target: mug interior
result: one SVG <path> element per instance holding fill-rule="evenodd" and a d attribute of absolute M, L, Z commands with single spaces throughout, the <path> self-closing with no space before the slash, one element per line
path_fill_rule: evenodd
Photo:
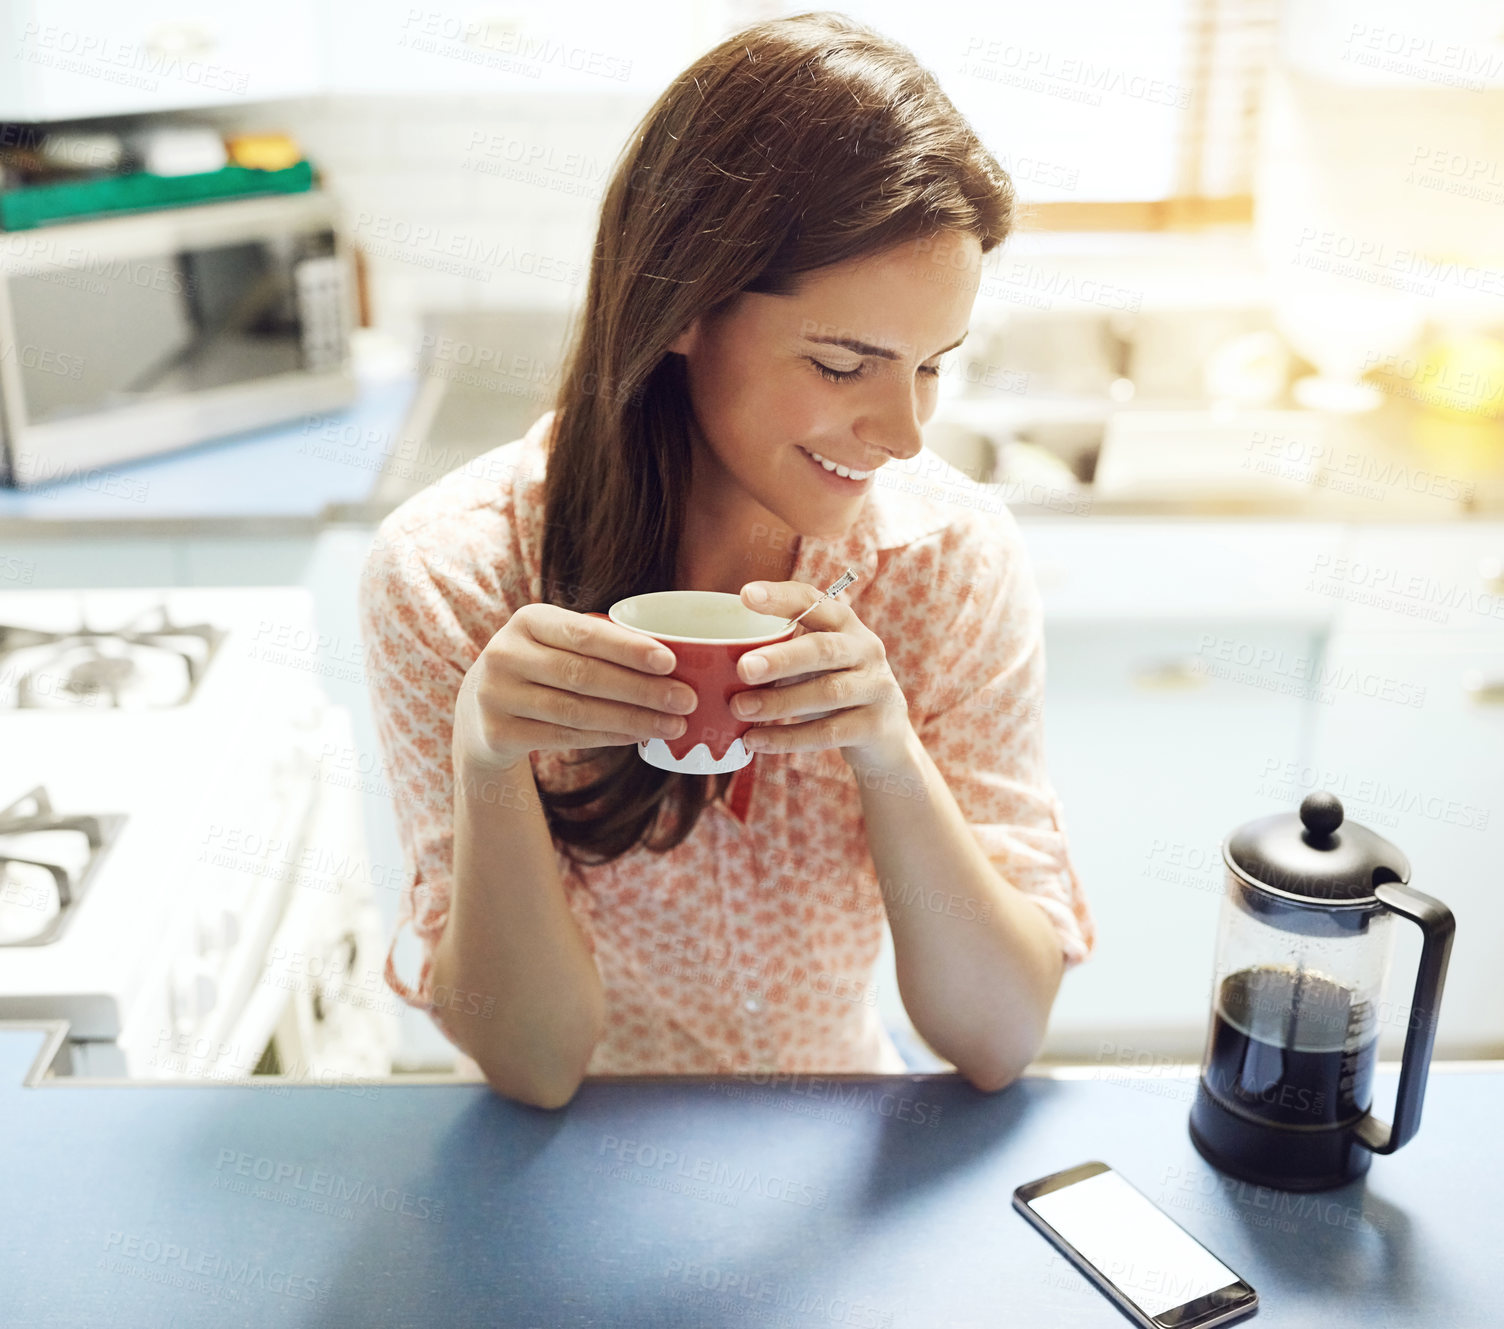
<path fill-rule="evenodd" d="M 673 590 L 630 597 L 616 603 L 609 611 L 609 618 L 623 626 L 643 631 L 663 640 L 725 644 L 766 641 L 786 634 L 786 617 L 761 613 L 747 608 L 737 595 L 718 592 Z"/>

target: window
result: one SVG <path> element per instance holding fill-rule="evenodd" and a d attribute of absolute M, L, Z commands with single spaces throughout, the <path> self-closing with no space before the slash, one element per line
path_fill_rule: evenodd
<path fill-rule="evenodd" d="M 1031 229 L 1159 229 L 1250 220 L 1253 161 L 1264 76 L 1276 50 L 1280 0 L 1139 0 L 1131 6 L 1106 0 L 1081 0 L 1052 7 L 949 0 L 922 6 L 910 0 L 851 0 L 831 7 L 906 44 L 931 71 L 1013 179 Z M 727 32 L 757 21 L 815 7 L 781 0 L 729 0 Z"/>

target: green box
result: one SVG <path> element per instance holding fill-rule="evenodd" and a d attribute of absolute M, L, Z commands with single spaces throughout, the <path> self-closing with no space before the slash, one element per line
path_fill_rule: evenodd
<path fill-rule="evenodd" d="M 0 193 L 0 231 L 20 231 L 55 223 L 85 220 L 101 216 L 192 205 L 250 196 L 304 192 L 313 188 L 313 167 L 306 159 L 284 169 L 272 171 L 229 165 L 215 171 L 178 176 L 160 176 L 144 172 L 25 188 Z"/>

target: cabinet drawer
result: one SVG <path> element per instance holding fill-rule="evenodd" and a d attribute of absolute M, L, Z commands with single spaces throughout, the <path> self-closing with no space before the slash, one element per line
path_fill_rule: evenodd
<path fill-rule="evenodd" d="M 1504 636 L 1504 523 L 1488 522 L 1351 528 L 1339 549 L 1321 558 L 1311 569 L 1309 590 L 1331 604 L 1338 624 L 1343 631 L 1482 634 Z"/>
<path fill-rule="evenodd" d="M 1301 795 L 1319 784 L 1341 797 L 1347 814 L 1392 841 L 1410 860 L 1414 887 L 1441 900 L 1454 912 L 1457 927 L 1437 1033 L 1437 1056 L 1501 1055 L 1504 1044 L 1504 898 L 1498 875 L 1504 852 L 1504 635 L 1480 634 L 1443 640 L 1433 634 L 1350 635 L 1334 642 L 1332 664 L 1351 673 L 1402 679 L 1421 700 L 1421 706 L 1385 706 L 1346 692 L 1319 713 L 1311 766 L 1301 777 Z M 1415 928 L 1402 924 L 1396 928 L 1397 944 L 1388 997 L 1398 1009 L 1408 1004 L 1419 947 Z M 1403 1030 L 1382 1030 L 1380 1056 L 1398 1055 Z"/>
<path fill-rule="evenodd" d="M 1179 621 L 1219 618 L 1302 620 L 1321 625 L 1333 616 L 1333 602 L 1310 588 L 1311 572 L 1323 559 L 1330 562 L 1342 545 L 1342 527 L 1308 522 L 1112 519 L 1094 519 L 1089 523 L 1029 522 L 1022 528 L 1048 621 L 1076 622 L 1164 620 Z"/>
<path fill-rule="evenodd" d="M 1071 850 L 1098 927 L 1098 951 L 1069 976 L 1057 1001 L 1049 1047 L 1062 1053 L 1095 1053 L 1094 1037 L 1118 1030 L 1136 1031 L 1124 1037 L 1170 1037 L 1180 1042 L 1154 1048 L 1199 1058 L 1207 1013 L 1223 877 L 1219 857 L 1222 838 L 1249 818 L 1277 809 L 1258 791 L 1268 772 L 1305 759 L 1314 700 L 1291 674 L 1320 659 L 1324 637 L 1304 623 L 1205 620 L 1187 623 L 1048 623 L 1045 739 L 1051 777 L 1064 806 Z M 1218 653 L 1249 658 L 1249 664 L 1219 671 L 1207 667 Z"/>

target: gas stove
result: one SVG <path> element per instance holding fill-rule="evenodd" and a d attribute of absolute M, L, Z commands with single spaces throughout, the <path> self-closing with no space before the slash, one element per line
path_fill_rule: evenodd
<path fill-rule="evenodd" d="M 125 817 L 108 815 L 63 816 L 54 812 L 46 788 L 39 786 L 0 812 L 0 946 L 46 945 L 56 940 L 75 916 L 102 859 L 124 823 Z"/>
<path fill-rule="evenodd" d="M 290 1006 L 320 1001 L 318 991 L 269 986 L 275 957 L 360 938 L 361 964 L 372 968 L 384 957 L 369 887 L 359 797 L 324 768 L 352 743 L 347 712 L 330 704 L 316 681 L 321 654 L 310 595 L 301 588 L 169 588 L 157 590 L 5 593 L 0 600 L 0 1018 L 66 1018 L 71 1072 L 114 1077 L 250 1076 L 277 1027 L 291 1027 Z M 365 1041 L 353 1064 L 380 1075 L 391 1016 L 379 1010 L 359 1033 Z M 346 867 L 342 879 L 310 880 L 305 864 L 336 859 Z M 348 1064 L 331 1044 L 324 1064 Z"/>
<path fill-rule="evenodd" d="M 328 640 L 315 631 L 311 594 L 299 587 L 186 588 L 0 592 L 0 718 L 35 714 L 122 718 L 142 714 L 179 717 L 182 724 L 204 709 L 240 710 L 261 700 L 274 710 L 316 678 Z"/>
<path fill-rule="evenodd" d="M 30 626 L 0 621 L 0 710 L 102 708 L 136 710 L 181 706 L 190 700 L 226 633 L 211 623 L 178 623 L 163 602 L 149 604 L 113 626 L 91 621 L 86 605 L 77 609 L 77 621 L 54 627 Z M 33 607 L 27 616 L 38 617 Z"/>

